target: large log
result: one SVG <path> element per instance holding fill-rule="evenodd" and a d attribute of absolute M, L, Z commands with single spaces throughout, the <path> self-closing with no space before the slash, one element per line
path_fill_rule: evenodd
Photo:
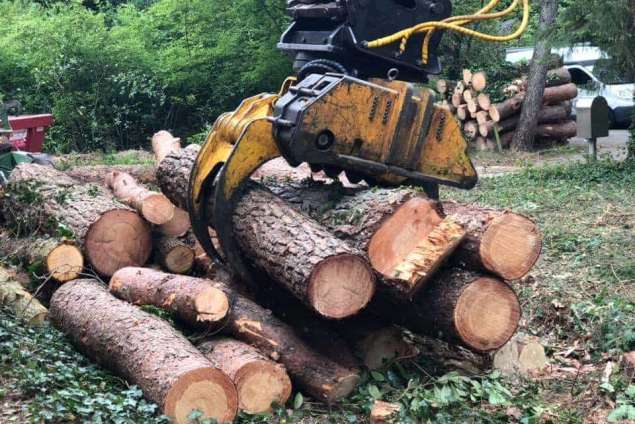
<path fill-rule="evenodd" d="M 173 137 L 171 133 L 165 130 L 161 130 L 154 134 L 151 141 L 152 145 L 152 149 L 155 155 L 155 159 L 157 164 L 161 162 L 168 154 L 174 151 L 177 151 L 181 149 L 180 138 Z"/>
<path fill-rule="evenodd" d="M 291 382 L 283 366 L 270 360 L 252 346 L 239 341 L 227 338 L 206 341 L 197 346 L 212 363 L 230 377 L 235 384 L 238 394 L 239 409 L 249 414 L 258 414 L 270 411 L 274 404 L 284 405 L 290 396 L 292 389 Z"/>
<path fill-rule="evenodd" d="M 152 191 L 142 186 L 129 174 L 117 171 L 113 171 L 106 176 L 105 183 L 113 192 L 116 198 L 122 202 L 134 208 L 149 222 L 153 224 L 160 225 L 170 222 L 174 216 L 175 207 L 163 194 Z"/>
<path fill-rule="evenodd" d="M 521 278 L 529 272 L 539 257 L 542 245 L 542 240 L 537 226 L 529 219 L 521 215 L 508 211 L 450 202 L 443 202 L 443 209 L 446 214 L 454 216 L 467 230 L 466 238 L 456 251 L 452 259 L 453 263 L 472 269 L 488 271 L 506 280 L 513 280 Z"/>
<path fill-rule="evenodd" d="M 212 286 L 206 281 L 192 277 L 148 272 L 143 268 L 126 267 L 119 270 L 110 279 L 109 290 L 116 296 L 130 303 L 138 305 L 152 305 L 167 310 L 184 322 L 197 326 L 209 329 L 211 325 L 221 322 L 227 315 L 230 307 L 229 300 L 226 294 L 221 290 Z"/>
<path fill-rule="evenodd" d="M 236 203 L 233 215 L 235 237 L 247 257 L 259 268 L 321 315 L 328 318 L 339 319 L 354 315 L 367 305 L 375 292 L 375 278 L 370 267 L 361 252 L 349 246 L 331 234 L 323 227 L 300 213 L 260 185 L 253 183 Z M 172 152 L 158 166 L 157 179 L 163 192 L 179 206 L 185 206 L 189 176 L 198 151 L 198 146 L 189 146 L 184 149 Z"/>
<path fill-rule="evenodd" d="M 134 211 L 113 199 L 109 192 L 103 187 L 93 184 L 82 184 L 51 167 L 32 164 L 21 164 L 13 170 L 5 195 L 6 199 L 2 204 L 2 214 L 11 226 L 24 232 L 36 231 L 54 235 L 61 231 L 70 233 L 81 248 L 86 259 L 98 273 L 109 276 L 123 266 L 144 265 L 151 253 L 151 233 L 149 225 Z"/>
<path fill-rule="evenodd" d="M 77 166 L 62 171 L 72 178 L 84 183 L 104 184 L 107 175 L 114 171 L 126 173 L 130 175 L 141 184 L 154 184 L 156 181 L 154 166 L 141 164 L 137 165 L 95 165 Z"/>
<path fill-rule="evenodd" d="M 49 277 L 61 283 L 72 280 L 77 278 L 84 268 L 84 259 L 80 249 L 71 241 L 56 238 L 34 237 L 14 238 L 7 232 L 0 232 L 0 257 L 10 258 L 19 262 L 31 272 L 43 276 Z"/>
<path fill-rule="evenodd" d="M 538 114 L 538 123 L 541 124 L 562 122 L 569 118 L 571 110 L 570 104 L 560 103 L 561 104 L 550 106 L 543 106 L 543 107 Z M 514 130 L 518 123 L 520 115 L 514 115 L 497 123 L 494 121 L 488 121 L 484 124 L 479 125 L 479 132 L 482 137 L 492 137 L 494 134 L 493 130 L 495 127 L 500 134 Z"/>
<path fill-rule="evenodd" d="M 561 67 L 556 69 L 548 70 L 546 78 L 546 87 L 550 87 L 562 85 L 566 84 L 571 82 L 571 75 L 569 71 L 566 67 Z"/>
<path fill-rule="evenodd" d="M 345 367 L 319 354 L 311 348 L 298 336 L 293 328 L 274 316 L 271 312 L 246 297 L 239 292 L 240 285 L 233 281 L 223 272 L 216 273 L 214 280 L 201 279 L 167 274 L 147 268 L 137 268 L 128 272 L 132 272 L 135 279 L 121 280 L 123 287 L 115 292 L 124 295 L 129 290 L 133 290 L 135 282 L 140 278 L 157 289 L 167 280 L 183 281 L 186 277 L 193 284 L 209 285 L 223 291 L 231 302 L 231 307 L 222 329 L 235 338 L 255 347 L 272 359 L 284 364 L 291 377 L 309 394 L 322 401 L 333 402 L 348 396 L 355 387 L 359 379 L 358 370 Z M 150 298 L 139 303 L 150 302 Z"/>
<path fill-rule="evenodd" d="M 555 104 L 576 98 L 578 94 L 577 86 L 573 83 L 567 83 L 567 84 L 551 87 L 544 88 L 543 101 L 544 104 Z"/>
<path fill-rule="evenodd" d="M 176 207 L 174 210 L 174 214 L 172 219 L 165 223 L 157 227 L 158 230 L 161 234 L 172 237 L 181 237 L 187 234 L 191 227 L 191 223 L 190 221 L 189 214 L 183 209 Z"/>
<path fill-rule="evenodd" d="M 0 265 L 0 307 L 6 308 L 10 311 L 17 317 L 23 320 L 29 325 L 41 325 L 46 318 L 48 313 L 46 308 L 26 290 Z"/>
<path fill-rule="evenodd" d="M 237 392 L 231 380 L 221 371 L 215 368 L 209 360 L 166 322 L 110 295 L 104 287 L 94 280 L 75 280 L 64 285 L 56 291 L 51 300 L 50 317 L 54 324 L 63 330 L 85 354 L 142 389 L 147 398 L 161 406 L 165 414 L 178 423 L 189 423 L 188 416 L 196 408 L 206 417 L 222 422 L 232 421 L 237 411 Z"/>
<path fill-rule="evenodd" d="M 577 126 L 575 121 L 571 120 L 564 122 L 538 125 L 536 132 L 537 137 L 545 138 L 560 139 L 565 140 L 576 136 L 577 132 Z"/>
<path fill-rule="evenodd" d="M 524 98 L 524 93 L 520 93 L 502 102 L 498 103 L 492 104 L 489 109 L 489 114 L 492 120 L 496 122 L 499 122 L 512 115 L 516 114 L 520 109 L 522 105 Z"/>

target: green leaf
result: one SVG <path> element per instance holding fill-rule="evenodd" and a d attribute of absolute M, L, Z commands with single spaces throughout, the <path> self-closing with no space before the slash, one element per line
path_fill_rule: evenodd
<path fill-rule="evenodd" d="M 293 405 L 294 409 L 299 409 L 303 404 L 304 398 L 303 400 L 303 396 L 299 391 L 295 396 Z"/>
<path fill-rule="evenodd" d="M 381 399 L 382 395 L 379 389 L 376 385 L 370 384 L 368 387 L 368 391 L 371 396 L 375 399 Z"/>
<path fill-rule="evenodd" d="M 381 373 L 376 371 L 371 371 L 370 373 L 372 377 L 375 381 L 382 382 L 386 380 L 385 376 Z"/>
<path fill-rule="evenodd" d="M 623 420 L 631 420 L 635 419 L 635 406 L 627 404 L 626 405 L 622 405 L 617 408 L 610 413 L 607 418 L 607 422 L 615 422 Z"/>

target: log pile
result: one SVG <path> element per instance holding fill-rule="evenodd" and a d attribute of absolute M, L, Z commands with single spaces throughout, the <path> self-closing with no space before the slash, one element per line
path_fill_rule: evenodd
<path fill-rule="evenodd" d="M 475 149 L 488 151 L 509 148 L 518 123 L 527 86 L 527 81 L 525 77 L 513 81 L 502 90 L 506 100 L 496 103 L 491 102 L 489 94 L 482 92 L 486 87 L 485 74 L 481 72 L 473 73 L 466 69 L 462 80 L 457 82 L 452 90 L 450 81 L 442 80 L 437 81 L 437 90 L 441 97 L 440 104 L 454 113 L 462 128 L 466 138 Z M 543 106 L 539 113 L 535 147 L 548 147 L 565 142 L 576 135 L 576 123 L 571 118 L 572 102 L 578 94 L 577 87 L 571 81 L 571 76 L 568 70 L 563 67 L 548 71 L 543 100 Z"/>
<path fill-rule="evenodd" d="M 86 355 L 139 387 L 177 423 L 184 423 L 193 408 L 220 422 L 231 421 L 238 410 L 251 415 L 270 411 L 274 404 L 285 404 L 294 389 L 325 403 L 338 402 L 353 392 L 359 380 L 361 366 L 373 370 L 403 359 L 423 355 L 444 372 L 452 369 L 480 373 L 489 365 L 485 355 L 502 347 L 516 332 L 522 308 L 511 283 L 527 275 L 540 255 L 541 237 L 534 221 L 510 211 L 431 199 L 410 187 L 388 188 L 345 187 L 338 183 L 269 178 L 250 182 L 235 206 L 233 218 L 235 238 L 256 279 L 244 283 L 226 267 L 211 263 L 192 236 L 186 211 L 188 181 L 199 146 L 185 146 L 165 131 L 153 137 L 158 192 L 151 191 L 129 173 L 100 171 L 104 181 L 83 184 L 61 171 L 36 165 L 20 165 L 12 176 L 1 206 L 8 228 L 0 234 L 0 255 L 15 258 L 30 268 L 34 262 L 59 283 L 51 300 L 50 317 Z M 140 306 L 159 308 L 171 315 L 177 327 L 188 334 L 197 333 L 197 347 L 165 321 L 142 310 Z M 390 404 L 377 403 L 373 422 L 389 421 L 398 411 Z M 93 279 L 79 279 L 83 262 L 108 282 L 107 288 Z M 472 75 L 467 89 L 481 92 L 485 84 L 483 75 Z"/>

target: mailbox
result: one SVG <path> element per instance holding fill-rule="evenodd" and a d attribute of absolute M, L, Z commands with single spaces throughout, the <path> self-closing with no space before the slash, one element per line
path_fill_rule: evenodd
<path fill-rule="evenodd" d="M 601 96 L 591 98 L 583 98 L 578 100 L 576 104 L 577 124 L 577 136 L 586 139 L 595 139 L 601 137 L 607 137 L 609 134 L 609 107 L 605 98 Z"/>

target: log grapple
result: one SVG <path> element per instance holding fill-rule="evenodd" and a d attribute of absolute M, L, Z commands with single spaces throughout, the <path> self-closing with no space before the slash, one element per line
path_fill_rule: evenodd
<path fill-rule="evenodd" d="M 426 82 L 428 74 L 440 72 L 440 66 L 434 52 L 442 33 L 434 29 L 469 31 L 464 25 L 512 10 L 519 0 L 502 12 L 488 13 L 500 0 L 494 0 L 474 15 L 449 18 L 452 3 L 448 0 L 289 0 L 287 10 L 294 20 L 282 37 L 278 47 L 293 56 L 296 76 L 286 79 L 278 94 L 261 94 L 244 100 L 237 109 L 218 118 L 200 151 L 190 179 L 189 211 L 194 233 L 207 253 L 218 262 L 225 262 L 244 279 L 252 279 L 233 234 L 232 211 L 251 174 L 265 162 L 282 155 L 292 167 L 307 162 L 313 170 L 322 170 L 334 179 L 343 170 L 352 182 L 364 180 L 371 184 L 405 184 L 421 186 L 430 197 L 438 198 L 438 183 L 470 190 L 477 183 L 477 174 L 467 153 L 468 146 L 454 117 L 448 110 L 434 106 L 434 93 L 414 82 Z M 210 224 L 216 232 L 223 256 L 211 240 L 209 229 Z M 528 13 L 527 0 L 522 1 Z"/>

